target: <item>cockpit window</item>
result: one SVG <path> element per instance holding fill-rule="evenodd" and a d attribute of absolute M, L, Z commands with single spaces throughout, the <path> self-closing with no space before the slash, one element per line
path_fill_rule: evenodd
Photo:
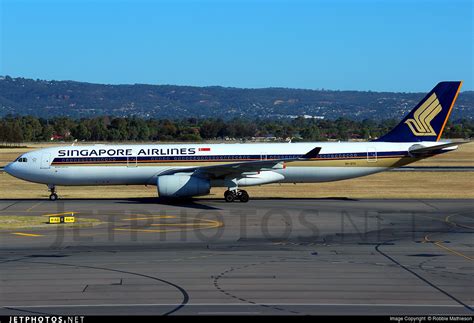
<path fill-rule="evenodd" d="M 27 158 L 23 157 L 20 157 L 19 159 L 18 157 L 16 161 L 21 162 L 27 162 Z"/>

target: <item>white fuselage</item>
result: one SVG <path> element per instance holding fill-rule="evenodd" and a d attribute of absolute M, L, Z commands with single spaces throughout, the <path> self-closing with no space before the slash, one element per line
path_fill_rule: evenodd
<path fill-rule="evenodd" d="M 311 143 L 223 144 L 172 144 L 120 145 L 67 146 L 47 148 L 27 153 L 6 167 L 6 171 L 14 176 L 28 181 L 53 185 L 156 185 L 158 176 L 166 171 L 180 169 L 184 172 L 190 167 L 232 163 L 253 160 L 267 160 L 301 156 L 316 147 L 322 147 L 318 157 L 310 160 L 290 162 L 277 169 L 271 169 L 254 173 L 242 174 L 235 178 L 223 180 L 219 179 L 211 179 L 211 186 L 227 186 L 227 180 L 233 180 L 240 186 L 260 185 L 279 182 L 286 183 L 319 182 L 334 181 L 363 176 L 383 171 L 389 168 L 408 164 L 418 159 L 409 155 L 408 148 L 416 143 L 358 142 L 315 142 Z M 432 142 L 416 142 L 425 146 L 437 144 Z"/>

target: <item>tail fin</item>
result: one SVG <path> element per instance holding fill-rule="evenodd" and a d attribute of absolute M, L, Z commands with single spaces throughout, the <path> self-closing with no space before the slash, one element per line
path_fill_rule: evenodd
<path fill-rule="evenodd" d="M 396 127 L 386 134 L 375 141 L 390 142 L 406 142 L 429 141 L 439 141 L 461 87 L 463 81 L 457 81 L 453 82 L 439 82 Z"/>

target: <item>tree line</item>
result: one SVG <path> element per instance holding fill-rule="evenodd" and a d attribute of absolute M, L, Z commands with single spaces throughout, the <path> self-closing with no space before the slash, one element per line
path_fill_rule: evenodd
<path fill-rule="evenodd" d="M 367 120 L 358 121 L 342 118 L 331 120 L 307 119 L 301 117 L 293 119 L 272 120 L 268 119 L 252 120 L 239 119 L 225 120 L 213 118 L 206 118 L 202 119 L 190 118 L 174 120 L 170 119 L 148 119 L 136 117 L 97 117 L 78 119 L 66 117 L 57 117 L 49 119 L 39 118 L 32 116 L 13 116 L 9 115 L 0 119 L 0 142 L 6 143 L 36 142 L 53 140 L 66 141 L 190 141 L 215 140 L 286 140 L 290 138 L 294 141 L 313 141 L 363 139 L 368 140 L 376 138 L 384 134 L 394 127 L 400 121 L 391 119 L 379 121 Z M 443 134 L 443 138 L 471 138 L 474 132 L 474 122 L 470 119 L 463 119 L 448 123 Z"/>

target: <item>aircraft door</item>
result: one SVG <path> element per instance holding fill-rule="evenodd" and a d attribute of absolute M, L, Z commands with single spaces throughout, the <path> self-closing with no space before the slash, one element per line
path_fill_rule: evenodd
<path fill-rule="evenodd" d="M 131 157 L 127 157 L 127 167 L 137 167 L 137 159 L 136 155 L 135 157 L 133 156 L 129 156 Z"/>
<path fill-rule="evenodd" d="M 51 154 L 47 153 L 43 153 L 41 157 L 41 163 L 40 168 L 43 169 L 48 169 L 50 168 L 51 160 Z"/>
<path fill-rule="evenodd" d="M 377 162 L 377 152 L 375 147 L 368 147 L 367 152 L 367 162 Z"/>

